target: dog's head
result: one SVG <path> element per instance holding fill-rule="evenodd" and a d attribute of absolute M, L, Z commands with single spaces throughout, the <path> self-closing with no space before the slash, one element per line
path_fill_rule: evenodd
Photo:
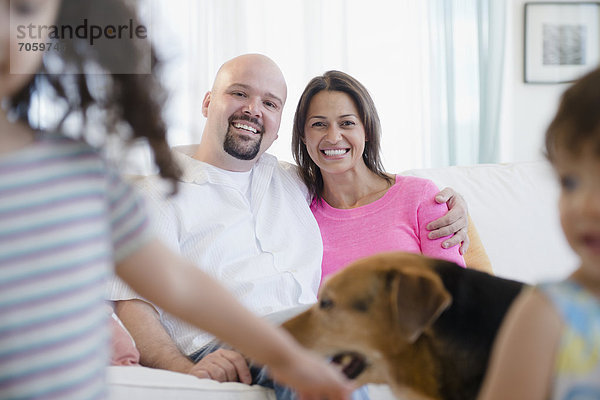
<path fill-rule="evenodd" d="M 439 261 L 419 255 L 404 253 L 386 253 L 362 259 L 351 264 L 325 281 L 319 292 L 319 302 L 303 313 L 285 323 L 284 327 L 303 345 L 331 358 L 333 362 L 338 363 L 346 375 L 360 384 L 369 383 L 393 383 L 399 379 L 392 375 L 392 365 L 398 365 L 398 357 L 405 357 L 410 363 L 415 361 L 411 353 L 413 345 L 451 303 L 452 299 L 439 277 L 430 267 Z"/>

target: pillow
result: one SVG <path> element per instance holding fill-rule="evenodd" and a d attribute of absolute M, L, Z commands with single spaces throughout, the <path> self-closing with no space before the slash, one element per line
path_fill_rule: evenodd
<path fill-rule="evenodd" d="M 111 315 L 110 322 L 111 328 L 112 344 L 111 365 L 116 366 L 139 365 L 140 358 L 140 354 L 135 345 L 135 342 L 118 317 L 112 310 L 112 308 L 110 309 Z"/>

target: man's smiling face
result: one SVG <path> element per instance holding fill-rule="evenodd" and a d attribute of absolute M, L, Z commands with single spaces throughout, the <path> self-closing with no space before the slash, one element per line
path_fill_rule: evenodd
<path fill-rule="evenodd" d="M 208 119 L 207 124 L 214 123 L 210 131 L 219 136 L 225 152 L 238 160 L 255 160 L 267 150 L 277 137 L 287 90 L 284 79 L 279 69 L 271 60 L 258 55 L 250 55 L 239 57 L 225 64 L 219 72 L 212 90 L 205 101 L 206 111 Z"/>
<path fill-rule="evenodd" d="M 260 117 L 256 113 L 244 112 L 236 112 L 228 118 L 228 126 L 223 145 L 223 149 L 229 154 L 234 157 L 241 160 L 253 160 L 259 153 L 265 128 Z M 238 97 L 241 104 L 248 98 L 247 94 L 248 90 L 235 91 L 233 95 Z M 242 107 L 249 109 L 256 106 L 242 104 Z"/>

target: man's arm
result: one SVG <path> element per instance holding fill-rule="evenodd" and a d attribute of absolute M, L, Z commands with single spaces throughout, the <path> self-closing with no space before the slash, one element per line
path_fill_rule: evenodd
<path fill-rule="evenodd" d="M 252 379 L 245 359 L 241 354 L 232 350 L 220 349 L 208 355 L 195 364 L 186 356 L 181 353 L 174 342 L 161 324 L 158 313 L 154 307 L 145 301 L 135 299 L 116 302 L 116 312 L 119 317 L 134 339 L 140 355 L 140 363 L 145 366 L 189 374 L 202 378 L 217 380 L 221 382 L 234 381 L 250 384 Z"/>
<path fill-rule="evenodd" d="M 158 313 L 153 306 L 146 302 L 141 300 L 135 299 L 131 300 L 119 301 L 115 303 L 115 309 L 116 313 L 132 336 L 140 353 L 140 364 L 154 368 L 165 369 L 178 372 L 186 373 L 192 368 L 193 364 L 186 356 L 181 353 L 160 322 Z"/>
<path fill-rule="evenodd" d="M 447 203 L 449 211 L 446 215 L 428 224 L 427 229 L 431 230 L 428 236 L 430 240 L 455 234 L 443 243 L 444 248 L 451 247 L 462 242 L 462 244 L 459 250 L 464 257 L 467 267 L 493 274 L 492 266 L 479 235 L 469 214 L 466 202 L 461 195 L 450 188 L 446 188 L 436 195 L 435 200 L 439 203 Z"/>

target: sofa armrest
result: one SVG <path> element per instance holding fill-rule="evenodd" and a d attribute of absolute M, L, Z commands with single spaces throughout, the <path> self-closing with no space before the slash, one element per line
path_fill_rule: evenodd
<path fill-rule="evenodd" d="M 465 262 L 468 268 L 470 268 L 493 274 L 491 262 L 486 252 L 482 241 L 470 215 L 469 218 L 468 234 L 470 241 L 469 247 L 464 255 Z"/>

